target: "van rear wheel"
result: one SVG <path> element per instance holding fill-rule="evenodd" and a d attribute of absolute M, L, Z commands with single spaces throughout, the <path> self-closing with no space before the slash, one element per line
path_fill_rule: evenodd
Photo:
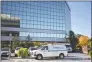
<path fill-rule="evenodd" d="M 61 53 L 59 56 L 60 59 L 63 59 L 64 58 L 64 54 Z"/>
<path fill-rule="evenodd" d="M 38 54 L 36 57 L 36 59 L 40 60 L 44 58 L 43 57 L 41 54 Z"/>

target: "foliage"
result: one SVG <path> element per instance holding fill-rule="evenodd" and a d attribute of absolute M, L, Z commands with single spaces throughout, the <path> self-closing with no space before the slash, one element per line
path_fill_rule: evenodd
<path fill-rule="evenodd" d="M 80 34 L 75 34 L 75 37 L 78 39 L 82 36 L 84 35 Z"/>
<path fill-rule="evenodd" d="M 73 35 L 74 37 L 74 32 L 73 31 L 69 31 L 69 38 L 70 42 L 71 42 Z"/>
<path fill-rule="evenodd" d="M 31 42 L 25 42 L 25 46 L 26 48 L 33 47 L 35 45 Z"/>
<path fill-rule="evenodd" d="M 19 45 L 22 47 L 28 48 L 33 46 L 35 45 L 31 42 L 24 41 L 26 42 L 21 42 Z"/>
<path fill-rule="evenodd" d="M 24 42 L 20 42 L 19 45 L 21 47 L 25 47 L 25 43 Z"/>
<path fill-rule="evenodd" d="M 35 45 L 34 44 L 32 41 L 30 44 L 31 47 Z"/>
<path fill-rule="evenodd" d="M 28 57 L 28 49 L 26 48 L 20 48 L 18 51 L 17 55 L 19 56 L 17 57 L 22 57 L 23 58 Z"/>
<path fill-rule="evenodd" d="M 7 43 L 2 43 L 1 41 L 1 48 L 8 47 L 9 47 L 9 44 Z"/>
<path fill-rule="evenodd" d="M 81 36 L 79 39 L 79 44 L 80 46 L 84 46 L 88 45 L 88 37 L 86 36 Z"/>
<path fill-rule="evenodd" d="M 19 46 L 20 41 L 18 37 L 17 36 L 17 35 L 13 37 L 11 47 L 12 45 L 12 49 L 14 49 Z"/>
<path fill-rule="evenodd" d="M 88 52 L 92 59 L 92 49 L 91 51 L 92 47 L 92 40 L 90 39 L 89 38 L 88 47 L 89 48 Z"/>
<path fill-rule="evenodd" d="M 33 47 L 34 45 L 32 41 L 31 41 L 32 39 L 29 34 L 26 38 L 25 45 L 25 47 L 30 48 L 28 47 Z"/>
<path fill-rule="evenodd" d="M 91 43 L 92 41 L 90 40 L 88 41 L 88 45 L 90 48 L 92 44 Z"/>
<path fill-rule="evenodd" d="M 69 31 L 69 38 L 70 44 L 72 48 L 73 51 L 77 50 L 76 49 L 76 45 L 78 40 L 75 36 L 74 32 L 73 31 Z"/>
<path fill-rule="evenodd" d="M 92 59 L 92 51 L 89 51 L 89 55 L 91 56 Z"/>
<path fill-rule="evenodd" d="M 40 42 L 33 42 L 34 46 L 40 46 Z"/>
<path fill-rule="evenodd" d="M 25 47 L 28 48 L 30 47 L 30 43 L 29 42 L 25 42 Z"/>
<path fill-rule="evenodd" d="M 44 43 L 43 45 L 47 45 L 49 43 L 45 42 Z"/>
<path fill-rule="evenodd" d="M 35 46 L 34 45 L 32 42 L 28 42 L 30 41 L 30 36 L 28 34 L 27 39 L 27 41 L 21 41 L 20 43 L 20 41 L 17 35 L 13 37 L 12 42 L 12 46 L 13 50 L 17 47 L 22 47 L 20 46 L 28 48 L 31 46 Z"/>
<path fill-rule="evenodd" d="M 29 34 L 26 38 L 26 39 L 28 42 L 32 40 L 30 37 L 30 36 Z"/>

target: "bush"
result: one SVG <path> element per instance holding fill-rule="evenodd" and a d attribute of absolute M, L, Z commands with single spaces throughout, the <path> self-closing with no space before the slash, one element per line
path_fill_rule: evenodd
<path fill-rule="evenodd" d="M 92 58 L 92 51 L 89 51 L 89 54 Z"/>
<path fill-rule="evenodd" d="M 28 57 L 28 49 L 26 48 L 20 48 L 18 51 L 17 55 L 19 56 L 17 57 L 22 57 L 23 58 Z"/>
<path fill-rule="evenodd" d="M 20 43 L 19 44 L 20 47 L 25 47 L 25 43 L 22 42 Z"/>
<path fill-rule="evenodd" d="M 38 42 L 33 42 L 34 46 L 40 46 L 41 45 L 40 42 L 36 41 Z"/>

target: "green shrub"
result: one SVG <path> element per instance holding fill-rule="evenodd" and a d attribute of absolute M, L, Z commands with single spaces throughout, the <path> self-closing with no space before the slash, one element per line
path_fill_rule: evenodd
<path fill-rule="evenodd" d="M 21 47 L 18 51 L 17 56 L 20 57 L 21 55 L 22 48 Z"/>
<path fill-rule="evenodd" d="M 89 54 L 92 58 L 92 51 L 89 51 Z"/>
<path fill-rule="evenodd" d="M 18 51 L 17 55 L 19 56 L 17 57 L 22 57 L 23 58 L 28 57 L 28 49 L 26 48 L 20 48 Z"/>

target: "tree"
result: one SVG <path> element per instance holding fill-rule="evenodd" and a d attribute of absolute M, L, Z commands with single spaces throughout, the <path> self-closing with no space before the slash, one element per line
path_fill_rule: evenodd
<path fill-rule="evenodd" d="M 33 42 L 34 46 L 40 46 L 40 42 L 36 41 L 38 42 Z"/>
<path fill-rule="evenodd" d="M 80 34 L 76 34 L 75 37 L 79 39 L 79 38 L 84 35 Z"/>
<path fill-rule="evenodd" d="M 91 49 L 92 42 L 90 38 L 88 41 L 88 53 Z"/>
<path fill-rule="evenodd" d="M 88 42 L 88 36 L 81 36 L 79 39 L 79 44 L 82 48 L 83 53 L 87 53 L 88 55 L 88 48 L 87 50 Z"/>
<path fill-rule="evenodd" d="M 19 47 L 25 47 L 25 43 L 24 42 L 20 42 L 22 43 L 19 43 Z"/>
<path fill-rule="evenodd" d="M 30 46 L 33 47 L 34 45 L 33 41 L 32 43 L 31 41 Z"/>
<path fill-rule="evenodd" d="M 91 45 L 92 40 L 90 38 L 88 41 L 88 46 L 91 47 L 92 43 Z"/>
<path fill-rule="evenodd" d="M 91 41 L 90 44 L 90 52 L 89 52 L 92 59 L 92 36 L 90 40 Z"/>
<path fill-rule="evenodd" d="M 84 46 L 88 45 L 88 37 L 86 36 L 81 36 L 79 39 L 79 44 L 81 47 Z"/>
<path fill-rule="evenodd" d="M 69 38 L 70 44 L 74 53 L 75 49 L 76 51 L 76 47 L 78 39 L 76 38 L 74 32 L 73 31 L 69 31 Z"/>
<path fill-rule="evenodd" d="M 29 42 L 31 39 L 29 34 L 26 38 L 27 41 Z"/>
<path fill-rule="evenodd" d="M 34 46 L 33 42 L 25 42 L 25 46 L 26 48 L 33 47 Z"/>
<path fill-rule="evenodd" d="M 31 41 L 32 39 L 29 34 L 26 38 L 27 41 L 25 43 L 25 47 L 29 48 L 30 47 L 34 46 L 33 42 Z"/>
<path fill-rule="evenodd" d="M 17 35 L 13 37 L 11 46 L 13 50 L 17 47 L 19 46 L 20 41 L 18 36 Z"/>

